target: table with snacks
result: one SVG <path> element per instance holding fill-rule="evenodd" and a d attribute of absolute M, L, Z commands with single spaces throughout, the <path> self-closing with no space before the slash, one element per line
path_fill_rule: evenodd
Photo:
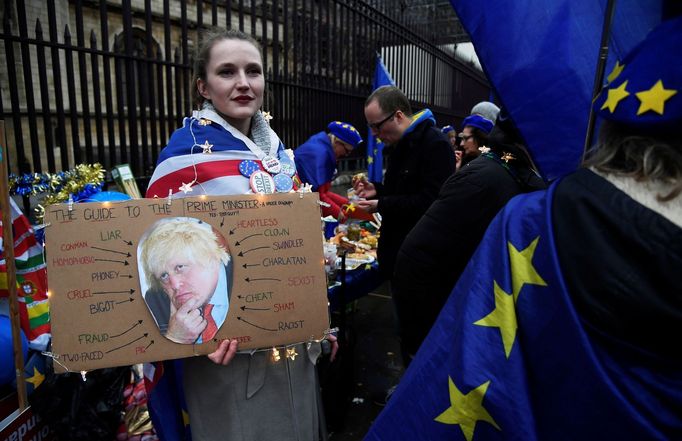
<path fill-rule="evenodd" d="M 379 233 L 375 224 L 367 222 L 354 222 L 347 224 L 341 224 L 328 218 L 325 222 L 325 242 L 324 246 L 325 266 L 328 277 L 328 297 L 331 311 L 339 310 L 342 303 L 348 303 L 368 294 L 379 286 L 383 280 L 379 274 L 376 258 L 376 251 Z"/>

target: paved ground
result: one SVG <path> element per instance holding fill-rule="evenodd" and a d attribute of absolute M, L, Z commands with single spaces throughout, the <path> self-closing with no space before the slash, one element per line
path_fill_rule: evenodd
<path fill-rule="evenodd" d="M 392 304 L 386 283 L 372 293 L 356 301 L 352 309 L 347 313 L 346 320 L 347 338 L 342 347 L 342 352 L 338 362 L 343 366 L 334 373 L 325 377 L 324 372 L 321 380 L 327 391 L 328 424 L 331 441 L 347 441 L 362 440 L 372 423 L 383 407 L 374 402 L 382 401 L 388 388 L 396 383 L 403 371 L 398 342 L 395 332 Z M 337 324 L 340 318 L 337 314 L 333 319 Z M 352 377 L 338 372 L 352 372 Z"/>

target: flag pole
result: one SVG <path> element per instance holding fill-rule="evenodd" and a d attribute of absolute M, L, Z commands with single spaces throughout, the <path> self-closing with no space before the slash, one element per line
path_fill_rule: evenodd
<path fill-rule="evenodd" d="M 615 0 L 608 0 L 607 3 L 604 18 L 597 66 L 595 74 L 594 84 L 591 99 L 592 104 L 601 90 L 608 54 L 608 41 L 615 8 Z M 592 143 L 596 115 L 591 104 L 590 109 L 589 118 L 582 159 L 584 161 L 587 152 Z"/>

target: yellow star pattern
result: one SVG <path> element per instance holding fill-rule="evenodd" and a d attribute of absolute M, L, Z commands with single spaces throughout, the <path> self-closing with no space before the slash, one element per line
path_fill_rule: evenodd
<path fill-rule="evenodd" d="M 372 164 L 374 162 L 374 158 L 372 156 L 368 156 L 367 158 L 367 162 L 368 164 Z"/>
<path fill-rule="evenodd" d="M 509 241 L 508 244 L 511 270 L 512 286 L 512 293 L 514 297 L 514 301 L 517 301 L 520 292 L 524 284 L 530 284 L 542 286 L 548 286 L 542 278 L 537 272 L 532 263 L 533 256 L 539 240 L 539 235 L 523 250 L 519 252 Z"/>
<path fill-rule="evenodd" d="M 477 421 L 484 421 L 490 424 L 498 430 L 502 430 L 500 428 L 488 412 L 482 405 L 483 399 L 487 391 L 490 381 L 484 383 L 466 394 L 462 394 L 456 386 L 451 377 L 448 375 L 449 385 L 450 406 L 433 420 L 445 424 L 459 425 L 462 432 L 467 441 L 472 441 Z"/>
<path fill-rule="evenodd" d="M 295 349 L 296 348 L 287 348 L 286 351 L 286 357 L 292 360 L 293 362 L 295 359 L 295 358 L 298 354 Z"/>
<path fill-rule="evenodd" d="M 612 71 L 607 77 L 607 84 L 609 84 L 613 82 L 622 72 L 625 66 L 625 64 L 621 65 L 619 61 L 616 61 L 616 63 Z"/>
<path fill-rule="evenodd" d="M 651 110 L 663 116 L 665 102 L 679 91 L 672 89 L 665 89 L 661 80 L 659 79 L 654 86 L 653 86 L 648 90 L 636 93 L 637 98 L 640 100 L 640 105 L 636 115 L 640 115 Z"/>
<path fill-rule="evenodd" d="M 26 378 L 26 382 L 32 383 L 34 390 L 44 381 L 45 377 L 36 367 L 33 367 L 33 376 Z"/>
<path fill-rule="evenodd" d="M 506 358 L 509 358 L 510 352 L 515 339 L 517 328 L 517 321 L 514 304 L 514 296 L 505 292 L 494 280 L 494 287 L 495 309 L 488 315 L 474 323 L 475 325 L 499 328 L 505 351 Z"/>
<path fill-rule="evenodd" d="M 602 106 L 600 110 L 607 108 L 613 113 L 620 101 L 630 95 L 630 92 L 627 91 L 626 88 L 628 81 L 626 81 L 614 89 L 612 88 L 608 90 L 608 94 L 607 98 Z"/>

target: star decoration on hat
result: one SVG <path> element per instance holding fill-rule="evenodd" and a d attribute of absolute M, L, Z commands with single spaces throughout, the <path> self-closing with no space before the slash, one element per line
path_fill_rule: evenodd
<path fill-rule="evenodd" d="M 484 421 L 496 428 L 498 431 L 501 430 L 497 423 L 483 406 L 483 400 L 491 381 L 487 381 L 469 392 L 464 394 L 459 390 L 450 376 L 448 376 L 449 389 L 450 407 L 440 414 L 434 420 L 440 423 L 454 425 L 459 425 L 465 440 L 470 441 L 473 439 L 475 429 L 478 421 Z"/>
<path fill-rule="evenodd" d="M 608 94 L 607 98 L 601 108 L 602 109 L 608 108 L 612 114 L 613 113 L 620 101 L 630 95 L 630 92 L 627 91 L 626 88 L 628 81 L 626 81 L 616 88 L 612 88 L 608 90 Z"/>
<path fill-rule="evenodd" d="M 265 111 L 267 112 L 262 112 L 262 115 L 265 120 L 269 125 L 270 123 L 270 122 L 274 117 L 270 114 L 272 113 Z"/>
<path fill-rule="evenodd" d="M 292 360 L 293 362 L 295 359 L 295 358 L 298 354 L 295 349 L 296 348 L 287 348 L 286 351 L 286 357 Z"/>
<path fill-rule="evenodd" d="M 679 91 L 672 89 L 665 89 L 662 80 L 659 79 L 654 86 L 653 86 L 648 90 L 636 93 L 637 98 L 639 99 L 641 103 L 636 115 L 640 115 L 648 111 L 654 111 L 660 115 L 664 115 L 664 106 L 666 101 L 677 93 Z"/>
<path fill-rule="evenodd" d="M 193 180 L 192 182 L 188 183 L 182 183 L 182 184 L 179 188 L 179 190 L 184 192 L 186 194 L 193 191 L 192 186 L 196 181 Z"/>
<path fill-rule="evenodd" d="M 204 144 L 200 145 L 198 145 L 202 148 L 203 152 L 201 153 L 206 154 L 210 154 L 212 153 L 211 149 L 213 146 L 213 144 L 209 144 L 208 140 L 206 140 Z"/>
<path fill-rule="evenodd" d="M 625 66 L 624 63 L 622 66 L 617 60 L 616 63 L 612 71 L 607 77 L 607 84 L 611 83 L 620 75 L 623 70 Z"/>

